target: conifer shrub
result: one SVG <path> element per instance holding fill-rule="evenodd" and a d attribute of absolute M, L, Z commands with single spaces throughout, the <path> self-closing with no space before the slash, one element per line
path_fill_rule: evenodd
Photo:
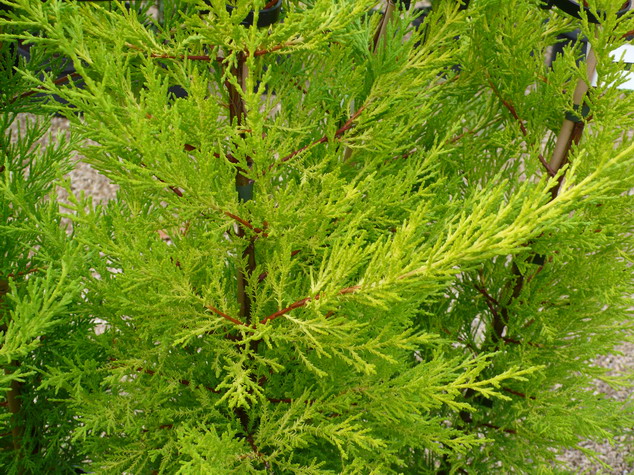
<path fill-rule="evenodd" d="M 587 440 L 612 440 L 634 424 L 631 401 L 619 402 L 595 391 L 597 378 L 615 386 L 631 384 L 631 374 L 608 375 L 592 362 L 631 338 L 632 236 L 633 95 L 618 89 L 625 66 L 609 55 L 634 27 L 631 15 L 618 16 L 609 1 L 588 1 L 600 24 L 541 9 L 538 0 L 473 0 L 466 10 L 455 1 L 438 1 L 417 29 L 411 26 L 417 11 L 399 3 L 373 13 L 374 0 L 248 1 L 164 0 L 157 20 L 117 3 L 2 1 L 15 9 L 0 24 L 3 39 L 30 41 L 35 54 L 69 57 L 85 86 L 22 63 L 17 71 L 3 67 L 2 118 L 5 131 L 27 87 L 63 98 L 68 104 L 39 104 L 40 109 L 63 108 L 79 141 L 34 151 L 35 130 L 10 146 L 7 131 L 2 138 L 1 208 L 2 355 L 4 404 L 2 463 L 9 473 L 42 473 L 78 464 L 96 473 L 489 473 L 566 471 L 556 455 Z M 116 198 L 103 206 L 75 193 L 63 179 L 70 149 L 79 149 L 89 163 L 120 187 Z M 543 54 L 561 33 L 579 27 L 594 51 L 588 61 L 577 63 L 579 46 L 567 47 L 549 69 Z M 58 184 L 68 189 L 71 202 L 60 207 L 52 197 Z M 271 24 L 260 20 L 281 4 L 283 9 Z M 595 59 L 600 81 L 587 91 Z M 178 98 L 169 90 L 177 85 L 187 93 Z"/>

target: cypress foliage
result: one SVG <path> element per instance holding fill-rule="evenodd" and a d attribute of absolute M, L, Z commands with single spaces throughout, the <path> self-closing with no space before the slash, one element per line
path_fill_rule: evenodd
<path fill-rule="evenodd" d="M 41 101 L 35 100 L 31 84 L 24 82 L 13 70 L 16 58 L 15 44 L 3 40 L 0 49 L 0 153 L 0 350 L 2 406 L 0 421 L 0 464 L 3 473 L 70 473 L 74 463 L 82 462 L 83 456 L 69 441 L 77 422 L 63 400 L 71 394 L 46 387 L 46 368 L 65 367 L 66 362 L 90 351 L 84 343 L 94 326 L 90 315 L 75 313 L 83 287 L 74 267 L 81 262 L 78 245 L 68 238 L 57 203 L 49 198 L 56 194 L 56 185 L 62 176 L 73 169 L 69 159 L 73 144 L 63 137 L 51 138 L 51 144 L 45 147 L 40 143 L 49 128 L 49 122 L 43 118 L 35 122 L 19 120 L 19 113 L 42 113 Z M 20 65 L 35 74 L 45 57 L 36 53 L 29 64 Z"/>
<path fill-rule="evenodd" d="M 163 2 L 160 21 L 116 3 L 114 9 L 98 3 L 12 0 L 15 12 L 0 22 L 4 39 L 22 38 L 43 55 L 58 53 L 71 59 L 86 85 L 56 80 L 54 73 L 39 75 L 31 64 L 20 67 L 22 82 L 69 101 L 63 108 L 78 135 L 93 145 L 60 144 L 41 154 L 31 148 L 37 133 L 28 133 L 18 149 L 2 137 L 2 255 L 4 392 L 9 402 L 14 382 L 29 383 L 17 417 L 7 403 L 3 425 L 21 431 L 2 455 L 13 471 L 37 469 L 55 458 L 72 465 L 80 453 L 97 473 L 478 473 L 566 470 L 555 457 L 564 449 L 626 433 L 634 422 L 631 403 L 617 402 L 595 392 L 591 383 L 599 378 L 614 386 L 631 384 L 631 373 L 608 377 L 592 360 L 631 338 L 632 229 L 633 95 L 617 89 L 624 66 L 609 57 L 634 24 L 607 2 L 589 1 L 590 8 L 608 8 L 599 26 L 540 9 L 537 0 L 473 0 L 465 11 L 455 2 L 439 1 L 418 30 L 411 26 L 415 11 L 390 6 L 373 15 L 374 0 L 284 0 L 280 22 L 260 27 L 240 24 L 252 10 L 254 25 L 275 2 L 239 0 L 229 10 L 224 0 Z M 56 179 L 68 170 L 67 149 L 72 146 L 120 188 L 116 199 L 102 206 L 73 193 L 63 214 L 50 199 Z M 590 80 L 577 48 L 568 48 L 549 70 L 542 55 L 559 34 L 578 26 L 591 41 L 601 80 L 583 98 L 591 113 L 575 124 L 562 156 L 555 141 L 565 116 L 575 118 L 575 83 Z M 5 130 L 15 109 L 16 90 L 1 96 Z M 73 221 L 70 234 L 60 226 L 61 215 Z M 175 85 L 187 91 L 186 98 L 172 95 Z M 31 268 L 44 269 L 19 280 Z"/>

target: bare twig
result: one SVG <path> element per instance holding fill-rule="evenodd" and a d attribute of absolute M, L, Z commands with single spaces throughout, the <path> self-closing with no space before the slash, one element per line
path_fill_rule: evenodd
<path fill-rule="evenodd" d="M 221 62 L 225 60 L 225 58 L 219 56 L 213 57 L 206 55 L 171 55 L 163 53 L 149 53 L 149 57 L 153 58 L 162 59 L 180 59 L 178 60 L 186 59 L 194 61 L 202 61 L 209 62 L 214 61 Z M 147 52 L 142 48 L 137 46 L 130 43 L 126 43 L 125 46 L 131 49 L 141 52 Z"/>
<path fill-rule="evenodd" d="M 527 398 L 533 400 L 537 399 L 536 398 L 532 396 L 528 396 L 524 393 L 517 391 L 507 387 L 502 387 L 501 389 L 509 393 L 525 399 Z"/>
<path fill-rule="evenodd" d="M 74 72 L 59 78 L 53 81 L 53 84 L 60 85 L 64 84 L 72 79 L 76 79 L 81 77 L 79 73 Z M 13 102 L 19 98 L 25 98 L 39 93 L 46 92 L 46 86 L 39 86 L 14 98 L 12 101 Z"/>
<path fill-rule="evenodd" d="M 264 237 L 268 237 L 268 233 L 264 230 L 267 228 L 262 228 L 256 227 L 248 221 L 234 214 L 227 211 L 223 211 L 223 214 L 233 219 L 241 225 L 251 230 L 255 233 L 260 234 Z"/>
<path fill-rule="evenodd" d="M 308 297 L 301 300 L 295 302 L 289 306 L 274 313 L 266 317 L 260 321 L 260 324 L 265 324 L 282 316 L 286 314 L 295 309 L 300 308 L 306 306 L 309 302 L 318 300 L 322 297 L 319 293 L 313 297 Z M 358 292 L 361 288 L 359 285 L 341 289 L 337 294 L 339 295 L 350 294 Z"/>
<path fill-rule="evenodd" d="M 214 307 L 210 305 L 208 305 L 205 307 L 214 313 L 237 325 L 248 327 L 248 325 L 239 320 L 232 317 L 226 314 Z"/>
<path fill-rule="evenodd" d="M 11 273 L 6 276 L 9 278 L 13 278 L 18 277 L 25 276 L 29 274 L 39 272 L 43 270 L 45 270 L 41 268 L 31 268 L 24 271 L 20 271 L 16 273 Z"/>

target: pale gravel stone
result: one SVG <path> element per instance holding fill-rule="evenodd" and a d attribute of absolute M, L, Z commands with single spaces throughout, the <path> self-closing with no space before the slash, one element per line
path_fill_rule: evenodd
<path fill-rule="evenodd" d="M 617 439 L 617 443 L 613 446 L 607 443 L 594 443 L 590 442 L 582 444 L 584 448 L 588 448 L 598 452 L 602 461 L 611 466 L 612 470 L 608 471 L 579 451 L 568 451 L 559 459 L 567 462 L 574 473 L 593 474 L 634 474 L 634 431 L 634 427 L 631 434 Z M 75 192 L 82 190 L 96 201 L 103 202 L 113 198 L 118 187 L 81 160 L 82 156 L 77 155 L 73 157 L 76 167 L 69 175 L 71 182 L 71 188 Z M 623 355 L 611 355 L 597 358 L 597 364 L 619 371 L 624 370 L 634 370 L 634 344 L 626 344 L 619 348 Z M 620 401 L 632 400 L 632 393 L 630 388 L 615 390 L 604 383 L 597 380 L 596 386 L 597 390 Z M 50 132 L 54 136 L 58 133 L 67 133 L 69 125 L 67 120 L 59 118 L 52 119 Z M 21 124 L 26 120 L 33 120 L 32 116 L 25 115 L 19 118 Z M 43 144 L 47 143 L 50 139 L 50 135 L 42 140 Z M 66 197 L 61 192 L 60 201 L 64 201 Z"/>
<path fill-rule="evenodd" d="M 91 196 L 95 202 L 103 203 L 115 197 L 118 186 L 113 184 L 105 177 L 92 168 L 91 166 L 83 162 L 81 155 L 74 153 L 72 157 L 74 164 L 74 168 L 68 175 L 71 181 L 71 189 L 74 193 L 85 192 L 87 196 Z M 56 117 L 52 117 L 49 132 L 43 138 L 38 141 L 38 144 L 45 146 L 60 134 L 69 134 L 69 123 L 67 119 Z M 16 141 L 20 130 L 24 130 L 27 122 L 41 121 L 42 119 L 30 114 L 20 114 L 11 127 L 12 141 Z M 67 202 L 67 192 L 60 188 L 58 198 L 61 203 Z"/>
<path fill-rule="evenodd" d="M 95 202 L 103 203 L 115 197 L 118 186 L 111 183 L 107 178 L 96 171 L 89 165 L 83 162 L 81 155 L 75 153 L 73 159 L 75 163 L 75 167 L 68 175 L 71 181 L 71 189 L 74 193 L 85 192 L 87 196 L 91 196 Z M 51 122 L 51 132 L 56 133 L 69 133 L 69 123 L 67 119 L 59 118 L 53 118 Z M 60 201 L 65 201 L 65 190 L 60 190 Z"/>

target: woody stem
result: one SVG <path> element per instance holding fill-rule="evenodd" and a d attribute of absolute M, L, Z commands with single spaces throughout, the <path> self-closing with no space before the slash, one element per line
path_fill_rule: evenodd
<path fill-rule="evenodd" d="M 255 270 L 256 264 L 254 243 L 252 239 L 244 250 L 242 255 L 246 262 L 245 269 L 239 268 L 237 278 L 237 296 L 240 309 L 240 319 L 247 324 L 251 324 L 251 300 L 248 294 L 247 287 L 248 280 Z M 233 84 L 228 81 L 227 86 L 229 94 L 230 118 L 233 123 L 234 119 L 238 127 L 243 125 L 245 118 L 245 105 L 241 93 Z M 253 183 L 246 175 L 249 171 L 239 166 L 236 171 L 235 182 L 240 202 L 245 202 L 252 199 Z M 248 73 L 244 54 L 239 54 L 238 64 L 231 69 L 243 91 L 246 87 L 246 80 Z M 239 224 L 237 233 L 238 237 L 244 237 L 247 233 L 243 226 Z M 250 167 L 252 163 L 251 159 L 247 157 L 247 166 Z"/>

